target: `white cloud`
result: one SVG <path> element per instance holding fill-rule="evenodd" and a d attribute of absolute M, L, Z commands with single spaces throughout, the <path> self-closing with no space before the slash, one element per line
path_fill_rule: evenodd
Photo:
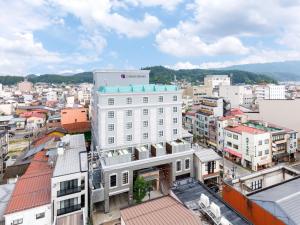
<path fill-rule="evenodd" d="M 199 65 L 195 65 L 187 61 L 185 62 L 179 62 L 174 65 L 166 65 L 165 67 L 172 69 L 178 70 L 181 69 L 199 69 L 200 67 Z"/>
<path fill-rule="evenodd" d="M 232 54 L 245 54 L 249 52 L 248 48 L 244 46 L 238 38 L 230 36 L 218 39 L 211 43 L 205 42 L 198 36 L 191 33 L 185 33 L 180 27 L 178 28 L 164 29 L 156 35 L 156 42 L 157 46 L 162 52 L 166 53 L 180 57 L 189 56 L 211 55 Z"/>
<path fill-rule="evenodd" d="M 60 9 L 67 12 L 72 14 L 81 20 L 85 27 L 93 30 L 97 28 L 102 27 L 108 30 L 111 30 L 119 34 L 124 35 L 128 37 L 144 37 L 153 32 L 157 30 L 161 25 L 161 23 L 158 18 L 149 14 L 145 13 L 143 18 L 139 20 L 134 19 L 126 17 L 117 13 L 113 11 L 114 2 L 109 0 L 87 0 L 83 1 L 79 0 L 51 0 L 54 6 L 58 5 Z"/>
<path fill-rule="evenodd" d="M 124 2 L 131 4 L 135 6 L 139 6 L 150 7 L 159 6 L 167 10 L 171 11 L 175 9 L 179 3 L 180 3 L 184 0 L 168 0 L 164 1 L 160 0 L 124 0 Z"/>

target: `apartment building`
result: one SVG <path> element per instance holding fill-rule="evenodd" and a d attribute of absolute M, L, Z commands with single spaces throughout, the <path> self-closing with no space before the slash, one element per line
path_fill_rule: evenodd
<path fill-rule="evenodd" d="M 8 153 L 8 132 L 3 130 L 0 130 L 0 163 L 0 183 L 1 183 L 5 172 L 6 164 L 6 157 Z"/>
<path fill-rule="evenodd" d="M 181 105 L 182 107 L 181 93 L 175 85 L 160 85 L 148 84 L 149 70 L 146 75 L 144 71 L 128 71 L 112 73 L 112 80 L 100 78 L 102 75 L 107 78 L 107 72 L 95 71 L 94 76 L 94 88 L 92 106 L 92 129 L 94 154 L 99 154 L 99 160 L 95 160 L 91 189 L 92 203 L 103 205 L 105 213 L 110 211 L 110 204 L 114 204 L 114 199 L 124 199 L 127 203 L 132 203 L 133 189 L 133 184 L 136 177 L 141 176 L 151 182 L 153 190 L 164 193 L 168 191 L 168 186 L 176 179 L 193 176 L 193 151 L 191 147 L 191 143 L 183 139 Z"/>
<path fill-rule="evenodd" d="M 253 87 L 254 96 L 255 96 L 257 100 L 265 99 L 266 100 L 279 100 L 286 99 L 286 90 L 285 85 L 280 85 L 268 84 L 266 85 L 257 85 Z"/>
<path fill-rule="evenodd" d="M 203 97 L 199 106 L 199 108 L 196 113 L 196 135 L 197 135 L 206 142 L 209 138 L 209 130 L 214 130 L 213 129 L 213 126 L 216 126 L 215 121 L 217 117 L 219 117 L 223 116 L 224 112 L 224 103 L 222 98 L 210 97 Z M 211 125 L 211 129 L 210 128 Z"/>
<path fill-rule="evenodd" d="M 236 107 L 241 106 L 239 105 L 250 107 L 253 101 L 252 89 L 248 86 L 240 85 L 234 85 L 236 86 L 230 85 L 221 85 L 219 88 L 219 97 L 222 97 L 227 100 L 230 101 L 231 107 L 235 108 Z"/>
<path fill-rule="evenodd" d="M 240 124 L 231 124 L 225 128 L 224 141 L 224 150 L 225 156 L 241 164 L 245 167 L 250 168 L 255 171 L 271 166 L 272 160 L 271 135 L 269 132 L 259 129 L 252 127 L 247 126 Z"/>
<path fill-rule="evenodd" d="M 204 84 L 205 86 L 209 86 L 213 88 L 216 88 L 220 86 L 224 86 L 229 85 L 231 84 L 231 80 L 229 76 L 227 75 L 206 75 L 204 78 Z"/>
<path fill-rule="evenodd" d="M 273 161 L 277 162 L 282 161 L 287 161 L 295 158 L 295 154 L 297 150 L 298 145 L 297 144 L 297 140 L 298 136 L 297 131 L 279 126 L 274 124 L 258 120 L 250 120 L 243 124 L 250 127 L 252 127 L 266 131 L 270 133 L 271 134 L 272 150 L 272 157 Z"/>

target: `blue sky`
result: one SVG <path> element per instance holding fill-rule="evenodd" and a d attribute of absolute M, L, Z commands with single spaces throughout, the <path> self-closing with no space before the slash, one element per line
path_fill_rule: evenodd
<path fill-rule="evenodd" d="M 169 0 L 165 1 L 157 0 L 11 0 L 0 2 L 0 74 L 8 74 L 25 75 L 31 73 L 41 74 L 48 73 L 72 73 L 97 69 L 130 69 L 156 65 L 164 65 L 175 69 L 186 68 L 219 68 L 239 64 L 273 62 L 300 59 L 300 0 L 267 0 L 263 1 L 241 0 Z"/>

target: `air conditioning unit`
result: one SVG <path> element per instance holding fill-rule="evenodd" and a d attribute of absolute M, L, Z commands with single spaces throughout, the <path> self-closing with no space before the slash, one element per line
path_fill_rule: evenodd
<path fill-rule="evenodd" d="M 215 217 L 216 218 L 220 218 L 221 216 L 221 214 L 220 207 L 213 202 L 212 202 L 210 206 L 210 210 L 211 212 Z"/>
<path fill-rule="evenodd" d="M 203 207 L 208 208 L 210 204 L 210 202 L 208 196 L 202 193 L 200 197 L 199 204 L 201 206 L 205 206 Z"/>
<path fill-rule="evenodd" d="M 223 215 L 222 217 L 219 224 L 222 225 L 232 225 L 232 223 L 230 223 Z"/>

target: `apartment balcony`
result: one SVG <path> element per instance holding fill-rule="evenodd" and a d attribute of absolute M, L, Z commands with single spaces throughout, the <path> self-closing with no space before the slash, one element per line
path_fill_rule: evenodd
<path fill-rule="evenodd" d="M 207 116 L 213 115 L 213 112 L 207 109 L 202 108 L 198 110 L 198 113 L 203 114 Z"/>
<path fill-rule="evenodd" d="M 80 192 L 82 188 L 79 186 L 75 187 L 62 190 L 57 191 L 57 197 L 60 197 L 68 195 L 75 193 L 76 193 Z"/>
<path fill-rule="evenodd" d="M 77 211 L 81 209 L 81 204 L 76 204 L 78 205 L 74 205 L 64 208 L 58 209 L 57 212 L 57 216 L 63 215 L 69 213 Z"/>
<path fill-rule="evenodd" d="M 203 105 L 211 107 L 217 107 L 217 102 L 205 101 L 204 99 L 202 102 Z"/>

